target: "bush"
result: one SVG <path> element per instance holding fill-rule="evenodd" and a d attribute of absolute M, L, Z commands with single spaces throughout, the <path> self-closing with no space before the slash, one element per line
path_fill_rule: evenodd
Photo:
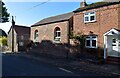
<path fill-rule="evenodd" d="M 7 37 L 3 36 L 1 36 L 0 39 L 0 46 L 7 46 Z"/>

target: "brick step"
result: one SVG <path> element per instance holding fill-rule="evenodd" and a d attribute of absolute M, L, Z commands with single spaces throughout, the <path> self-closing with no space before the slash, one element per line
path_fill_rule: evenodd
<path fill-rule="evenodd" d="M 116 64 L 120 64 L 120 58 L 112 57 L 108 57 L 107 59 L 107 63 Z"/>

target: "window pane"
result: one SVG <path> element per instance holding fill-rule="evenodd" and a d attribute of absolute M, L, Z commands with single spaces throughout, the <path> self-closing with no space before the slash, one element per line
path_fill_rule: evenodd
<path fill-rule="evenodd" d="M 36 30 L 34 35 L 34 39 L 37 39 L 39 34 L 38 35 L 38 30 Z"/>
<path fill-rule="evenodd" d="M 95 12 L 91 12 L 90 14 L 95 14 Z"/>
<path fill-rule="evenodd" d="M 55 37 L 57 37 L 57 32 L 55 32 Z"/>
<path fill-rule="evenodd" d="M 89 13 L 85 13 L 85 15 L 89 15 Z"/>
<path fill-rule="evenodd" d="M 19 42 L 19 46 L 24 46 L 24 43 L 23 42 Z"/>
<path fill-rule="evenodd" d="M 116 43 L 116 39 L 113 39 L 113 43 Z"/>
<path fill-rule="evenodd" d="M 85 17 L 85 21 L 89 21 L 89 17 Z"/>
<path fill-rule="evenodd" d="M 90 46 L 90 40 L 86 40 L 86 46 Z"/>
<path fill-rule="evenodd" d="M 87 37 L 85 38 L 89 38 L 91 37 Z"/>
<path fill-rule="evenodd" d="M 96 40 L 92 40 L 92 46 L 95 47 L 96 47 Z"/>
<path fill-rule="evenodd" d="M 95 20 L 95 16 L 90 16 L 90 21 L 91 21 Z"/>
<path fill-rule="evenodd" d="M 92 36 L 92 38 L 96 38 L 96 36 Z"/>
<path fill-rule="evenodd" d="M 36 34 L 36 37 L 38 37 L 38 34 Z"/>
<path fill-rule="evenodd" d="M 60 37 L 60 32 L 58 32 L 58 37 Z"/>

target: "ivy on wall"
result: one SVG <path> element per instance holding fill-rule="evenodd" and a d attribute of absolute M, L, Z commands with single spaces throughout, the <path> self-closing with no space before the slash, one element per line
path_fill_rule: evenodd
<path fill-rule="evenodd" d="M 74 39 L 79 41 L 80 43 L 80 47 L 83 48 L 85 44 L 85 37 L 83 33 L 82 32 L 78 33 L 75 35 L 72 30 L 70 33 L 70 39 Z"/>

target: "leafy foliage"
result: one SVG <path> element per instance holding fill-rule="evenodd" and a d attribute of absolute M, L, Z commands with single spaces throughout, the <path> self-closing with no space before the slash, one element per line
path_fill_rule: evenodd
<path fill-rule="evenodd" d="M 0 39 L 0 46 L 6 46 L 7 44 L 7 37 L 3 36 L 1 36 Z"/>
<path fill-rule="evenodd" d="M 75 39 L 79 41 L 80 43 L 80 47 L 83 48 L 85 44 L 85 38 L 83 33 L 81 32 L 76 35 L 75 36 L 71 30 L 70 37 L 71 39 Z"/>
<path fill-rule="evenodd" d="M 6 8 L 4 3 L 1 1 L 0 2 L 0 22 L 5 23 L 3 22 L 8 22 L 9 20 L 9 16 L 11 15 L 7 12 L 7 8 Z"/>

